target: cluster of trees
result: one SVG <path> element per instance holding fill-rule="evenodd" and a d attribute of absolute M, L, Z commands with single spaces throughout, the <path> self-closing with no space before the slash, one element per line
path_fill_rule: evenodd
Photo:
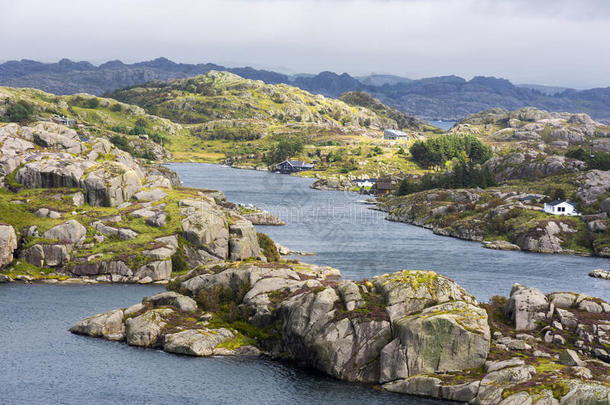
<path fill-rule="evenodd" d="M 610 170 L 610 153 L 601 151 L 591 152 L 593 151 L 587 151 L 581 147 L 579 148 L 570 150 L 566 154 L 566 156 L 575 159 L 579 160 L 584 161 L 589 169 Z"/>
<path fill-rule="evenodd" d="M 493 156 L 492 148 L 482 143 L 477 137 L 470 135 L 448 135 L 429 139 L 425 141 L 417 141 L 409 148 L 414 161 L 426 168 L 442 168 L 446 162 L 454 158 L 466 160 L 475 164 L 479 164 L 483 163 Z"/>
<path fill-rule="evenodd" d="M 4 115 L 0 117 L 0 121 L 7 122 L 26 122 L 31 120 L 34 110 L 32 106 L 28 103 L 22 100 L 19 101 L 8 106 Z"/>
<path fill-rule="evenodd" d="M 262 136 L 261 132 L 253 128 L 245 127 L 222 127 L 216 129 L 210 134 L 205 138 L 213 140 L 218 139 L 224 140 L 241 141 L 250 141 L 260 139 Z"/>
<path fill-rule="evenodd" d="M 95 109 L 99 107 L 100 103 L 99 99 L 94 97 L 86 99 L 80 96 L 77 96 L 70 99 L 70 104 L 84 108 L 93 109 Z"/>
<path fill-rule="evenodd" d="M 304 147 L 304 143 L 303 140 L 296 136 L 289 136 L 281 139 L 278 143 L 274 145 L 271 149 L 265 156 L 263 160 L 266 164 L 271 165 L 279 163 L 289 158 L 302 152 Z"/>
<path fill-rule="evenodd" d="M 410 181 L 407 177 L 401 181 L 397 194 L 400 195 L 406 195 L 421 191 L 437 188 L 451 189 L 480 187 L 484 188 L 498 185 L 490 171 L 485 167 L 478 167 L 470 162 L 460 161 L 454 168 L 453 172 L 439 173 L 429 173 L 423 176 L 419 182 Z"/>

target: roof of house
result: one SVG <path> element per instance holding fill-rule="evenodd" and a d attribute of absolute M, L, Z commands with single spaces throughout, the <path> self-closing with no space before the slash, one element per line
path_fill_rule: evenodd
<path fill-rule="evenodd" d="M 287 160 L 278 164 L 281 164 L 287 163 L 294 167 L 313 167 L 314 165 L 314 164 L 296 160 Z"/>
<path fill-rule="evenodd" d="M 555 206 L 560 205 L 558 204 L 566 203 L 570 205 L 574 205 L 570 202 L 565 200 L 555 200 L 548 203 L 548 205 Z"/>
<path fill-rule="evenodd" d="M 405 136 L 408 135 L 404 132 L 399 130 L 391 129 L 385 129 L 384 132 L 390 134 L 397 136 Z"/>
<path fill-rule="evenodd" d="M 391 182 L 377 182 L 376 185 L 377 189 L 391 189 Z"/>

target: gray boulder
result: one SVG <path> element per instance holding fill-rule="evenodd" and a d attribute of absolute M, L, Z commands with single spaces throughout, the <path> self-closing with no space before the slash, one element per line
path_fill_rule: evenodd
<path fill-rule="evenodd" d="M 251 222 L 244 219 L 237 221 L 229 226 L 230 239 L 229 244 L 230 259 L 233 261 L 238 261 L 253 257 L 260 257 L 261 255 L 256 232 Z"/>
<path fill-rule="evenodd" d="M 388 380 L 392 380 L 405 377 L 401 374 L 407 369 L 409 375 L 449 372 L 480 367 L 484 364 L 490 349 L 490 333 L 486 310 L 465 302 L 455 301 L 441 304 L 427 308 L 420 313 L 402 318 L 394 322 L 393 328 L 399 342 L 392 345 L 393 349 L 382 352 L 381 361 L 382 375 Z M 405 366 L 396 367 L 395 359 L 405 360 Z"/>
<path fill-rule="evenodd" d="M 505 314 L 515 323 L 515 329 L 519 331 L 527 331 L 537 329 L 536 321 L 543 320 L 548 309 L 549 305 L 547 297 L 537 289 L 524 286 L 516 283 L 512 287 L 510 295 L 505 307 Z"/>
<path fill-rule="evenodd" d="M 111 340 L 123 340 L 125 337 L 125 326 L 123 322 L 123 311 L 119 309 L 108 311 L 108 312 L 83 319 L 70 328 L 69 331 L 73 333 L 86 335 L 94 337 L 102 337 Z"/>
<path fill-rule="evenodd" d="M 211 210 L 206 212 L 194 213 L 182 221 L 183 237 L 197 247 L 204 249 L 209 253 L 222 259 L 229 258 L 229 234 L 228 225 L 225 216 L 221 213 L 215 210 Z"/>
<path fill-rule="evenodd" d="M 210 356 L 214 353 L 214 349 L 220 344 L 234 337 L 233 333 L 226 328 L 212 329 L 203 328 L 201 329 L 191 329 L 165 335 L 164 338 L 163 349 L 168 352 L 194 356 Z"/>
<path fill-rule="evenodd" d="M 97 206 L 117 206 L 127 201 L 137 192 L 142 188 L 141 179 L 136 170 L 130 168 L 121 163 L 115 162 L 105 162 L 96 169 L 87 175 L 82 183 L 86 191 L 87 200 L 90 205 Z"/>
<path fill-rule="evenodd" d="M 73 244 L 77 243 L 84 239 L 86 235 L 86 228 L 77 221 L 75 220 L 70 220 L 58 225 L 53 227 L 42 234 L 43 238 L 56 240 L 65 242 Z"/>
<path fill-rule="evenodd" d="M 155 306 L 159 306 L 170 305 L 175 307 L 182 311 L 193 312 L 197 311 L 197 303 L 192 298 L 179 294 L 175 292 L 162 292 L 164 293 L 159 293 L 152 296 L 148 297 L 147 302 L 151 303 Z"/>
<path fill-rule="evenodd" d="M 160 308 L 148 311 L 134 318 L 128 318 L 125 323 L 126 329 L 126 340 L 128 344 L 133 346 L 154 347 L 158 344 L 164 327 L 166 326 L 167 322 L 165 318 L 174 312 L 173 310 L 166 308 Z"/>
<path fill-rule="evenodd" d="M 0 268 L 1 268 L 9 264 L 13 261 L 13 253 L 17 247 L 17 241 L 16 234 L 13 227 L 9 225 L 0 225 Z"/>
<path fill-rule="evenodd" d="M 169 280 L 171 276 L 172 268 L 172 264 L 170 260 L 164 260 L 160 261 L 156 261 L 150 262 L 142 266 L 136 271 L 135 276 L 136 278 L 143 279 L 147 277 L 151 277 L 152 281 Z"/>

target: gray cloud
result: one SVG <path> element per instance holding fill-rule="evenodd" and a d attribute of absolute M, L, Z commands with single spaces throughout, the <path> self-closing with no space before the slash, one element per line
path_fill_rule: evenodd
<path fill-rule="evenodd" d="M 610 67 L 610 2 L 599 0 L 570 1 L 566 0 L 342 0 L 329 1 L 315 0 L 130 0 L 82 1 L 0 0 L 0 10 L 5 17 L 0 27 L 0 59 L 27 58 L 52 61 L 65 57 L 96 62 L 117 58 L 130 62 L 162 56 L 178 61 L 194 63 L 208 62 L 265 67 L 292 72 L 345 71 L 355 75 L 379 72 L 416 77 L 453 74 L 469 77 L 480 74 L 506 77 L 515 82 L 529 82 L 580 87 L 610 86 L 610 78 L 607 74 Z"/>

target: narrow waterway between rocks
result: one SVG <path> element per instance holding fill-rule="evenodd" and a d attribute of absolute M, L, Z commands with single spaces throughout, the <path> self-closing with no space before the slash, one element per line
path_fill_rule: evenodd
<path fill-rule="evenodd" d="M 308 187 L 314 180 L 266 172 L 233 169 L 225 166 L 193 163 L 168 165 L 178 173 L 186 186 L 222 190 L 230 201 L 254 205 L 279 216 L 288 223 L 282 227 L 257 226 L 258 230 L 266 233 L 279 243 L 294 250 L 316 252 L 317 256 L 299 258 L 306 262 L 332 266 L 340 269 L 344 278 L 354 279 L 371 278 L 377 275 L 402 269 L 418 269 L 433 270 L 453 279 L 483 302 L 498 294 L 507 296 L 514 282 L 540 288 L 543 292 L 572 291 L 588 294 L 610 300 L 610 281 L 589 278 L 587 273 L 596 268 L 608 268 L 610 263 L 607 259 L 587 257 L 489 250 L 482 248 L 480 243 L 435 235 L 429 230 L 405 224 L 385 221 L 385 213 L 372 210 L 360 202 L 364 197 L 355 193 L 313 190 Z"/>

